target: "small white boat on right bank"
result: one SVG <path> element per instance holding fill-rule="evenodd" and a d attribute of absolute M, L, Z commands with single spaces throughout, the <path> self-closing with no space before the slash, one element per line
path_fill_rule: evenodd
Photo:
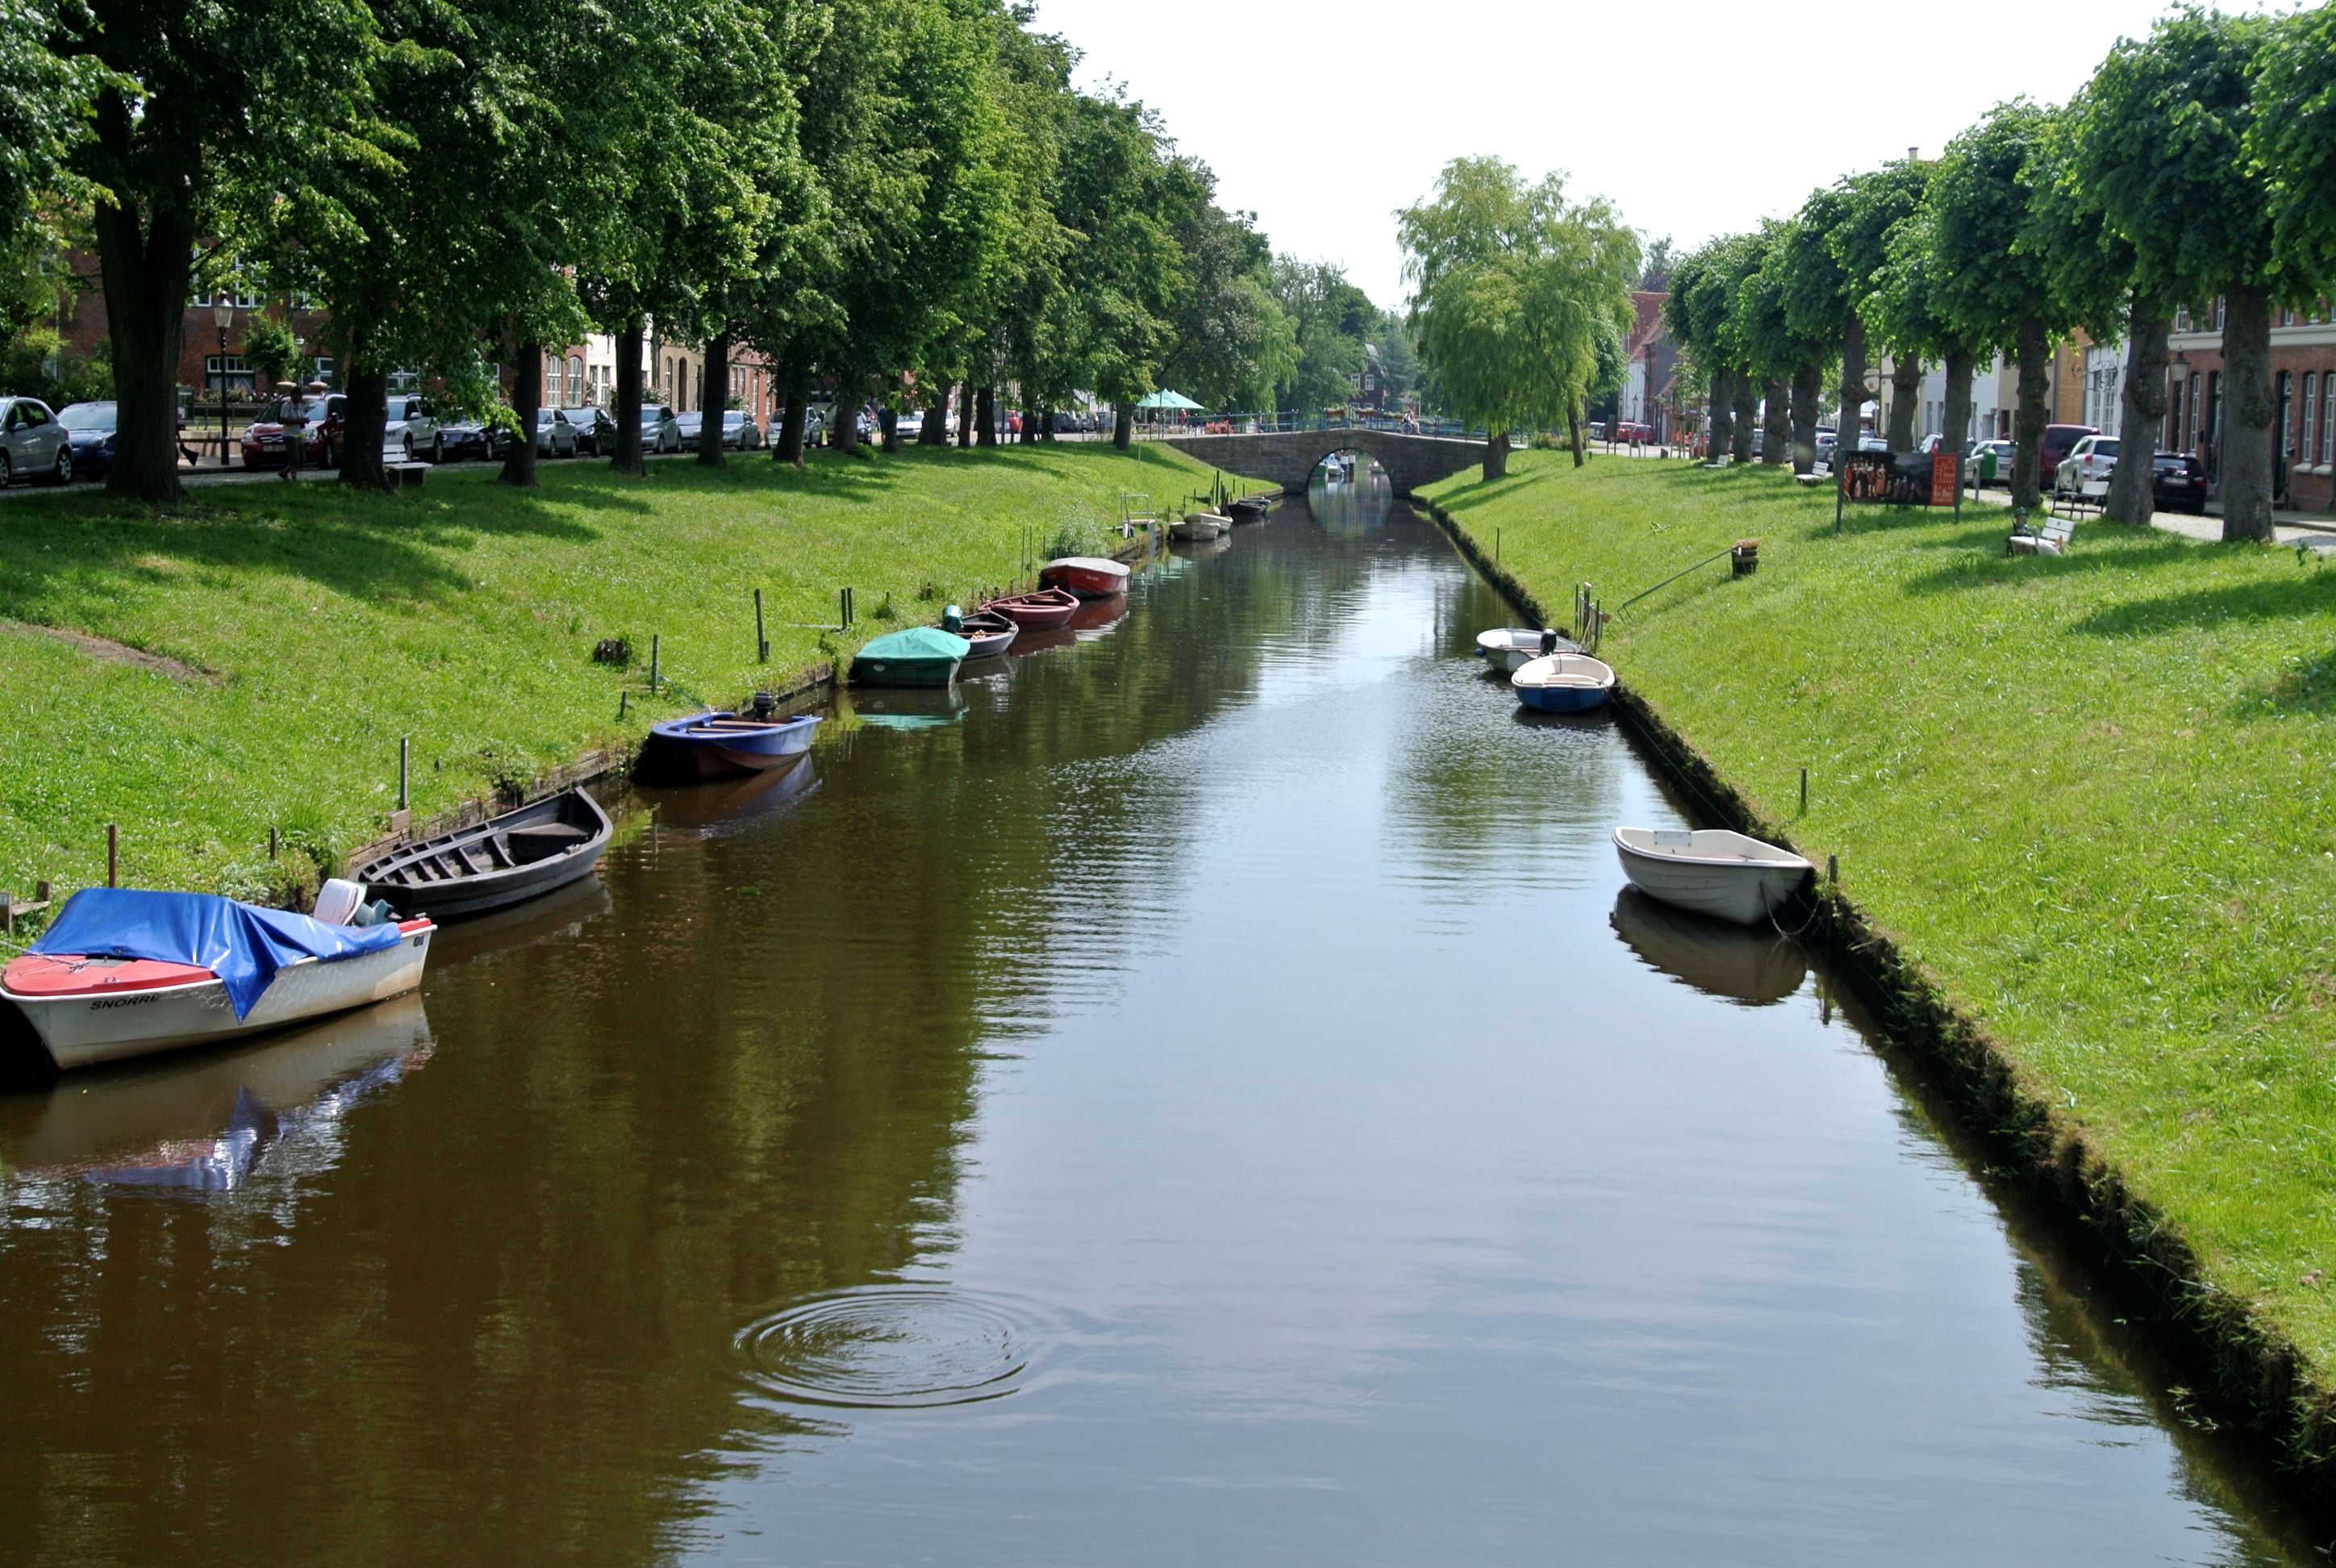
<path fill-rule="evenodd" d="M 1651 896 L 1677 907 L 1747 925 L 1756 924 L 1786 904 L 1813 873 L 1813 863 L 1795 852 L 1728 830 L 1662 829 L 1621 826 L 1612 834 L 1621 865 L 1631 884 Z"/>

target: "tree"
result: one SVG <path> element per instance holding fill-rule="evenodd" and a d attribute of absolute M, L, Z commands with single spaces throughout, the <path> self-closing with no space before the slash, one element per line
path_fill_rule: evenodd
<path fill-rule="evenodd" d="M 1399 226 L 1422 355 L 1452 411 L 1488 430 L 1483 475 L 1488 481 L 1504 474 L 1509 432 L 1519 427 L 1550 428 L 1562 420 L 1577 431 L 1584 401 L 1597 375 L 1601 322 L 1623 334 L 1634 317 L 1629 292 L 1641 261 L 1637 237 L 1603 200 L 1569 202 L 1559 174 L 1527 186 L 1512 166 L 1494 158 L 1462 158 L 1445 165 L 1435 197 L 1400 213 Z"/>
<path fill-rule="evenodd" d="M 1671 277 L 1679 257 L 1672 237 L 1667 235 L 1643 243 L 1643 258 L 1637 287 L 1640 291 L 1663 292 L 1671 287 Z"/>
<path fill-rule="evenodd" d="M 1890 231 L 1913 212 L 1922 196 L 1927 174 L 1920 165 L 1908 159 L 1847 179 L 1813 195 L 1801 211 L 1802 221 L 1823 234 L 1833 268 L 1820 270 L 1815 284 L 1834 290 L 1827 304 L 1837 324 L 1841 346 L 1838 453 L 1854 453 L 1861 434 L 1869 347 L 1865 310 L 1886 265 Z M 1811 311 L 1820 303 L 1815 298 L 1801 297 L 1795 301 L 1796 310 Z"/>
<path fill-rule="evenodd" d="M 366 70 L 375 53 L 370 15 L 359 0 L 93 0 L 56 12 L 54 53 L 102 73 L 94 90 L 90 134 L 72 144 L 66 167 L 97 196 L 92 216 L 107 313 L 119 416 L 117 453 L 107 483 L 112 492 L 150 502 L 178 499 L 175 375 L 185 305 L 198 280 L 198 247 L 248 227 L 248 219 L 271 194 L 296 188 L 316 146 L 366 117 Z M 232 258 L 213 250 L 200 275 L 208 283 Z"/>
<path fill-rule="evenodd" d="M 2048 262 L 2050 242 L 2039 234 L 2041 209 L 2031 195 L 2050 112 L 2022 98 L 2000 105 L 1951 142 L 1934 171 L 1929 194 L 1928 252 L 1932 264 L 1932 308 L 1958 340 L 1992 352 L 2010 347 L 2017 358 L 2019 380 L 2011 494 L 2016 506 L 2034 509 L 2040 498 L 2038 466 L 2042 430 L 2047 421 L 2050 341 L 2075 325 L 2075 313 L 2059 292 L 2055 270 Z"/>
<path fill-rule="evenodd" d="M 2336 203 L 2328 199 L 2336 187 L 2336 6 L 2322 5 L 2282 19 L 2263 44 L 2253 93 L 2254 112 L 2245 133 L 2251 165 L 2260 170 L 2273 226 L 2272 270 L 2290 302 L 2305 300 L 2336 285 Z"/>
<path fill-rule="evenodd" d="M 2274 211 L 2288 214 L 2291 238 L 2312 233 L 2315 219 L 2294 218 L 2295 202 L 2275 203 L 2273 185 L 2250 147 L 2280 131 L 2259 131 L 2254 79 L 2276 33 L 2268 18 L 2228 16 L 2191 7 L 2160 20 L 2146 40 L 2121 40 L 2099 67 L 2085 93 L 2079 169 L 2088 194 L 2134 249 L 2133 289 L 2151 300 L 2203 307 L 2218 295 L 2226 301 L 2223 341 L 2227 414 L 2218 430 L 2224 540 L 2272 539 L 2273 404 L 2268 361 L 2272 311 L 2282 280 L 2274 271 Z M 2308 199 L 2325 205 L 2323 187 Z"/>
<path fill-rule="evenodd" d="M 1274 390 L 1277 408 L 1309 415 L 1345 403 L 1366 362 L 1367 346 L 1381 315 L 1362 289 L 1348 281 L 1342 268 L 1329 262 L 1305 262 L 1285 255 L 1272 261 L 1269 281 L 1278 307 L 1290 323 L 1294 350 Z"/>
<path fill-rule="evenodd" d="M 1707 457 L 1716 463 L 1733 443 L 1735 375 L 1725 339 L 1734 302 L 1733 270 L 1727 263 L 1728 253 L 1741 237 L 1724 237 L 1713 239 L 1680 259 L 1674 268 L 1671 292 L 1665 307 L 1667 323 L 1687 362 L 1705 384 L 1707 398 Z"/>
<path fill-rule="evenodd" d="M 2171 326 L 2168 301 L 2136 282 L 2136 252 L 2130 240 L 2107 221 L 2098 194 L 2106 171 L 2094 161 L 2117 140 L 2089 85 L 2049 122 L 2031 180 L 2030 200 L 2038 219 L 2027 245 L 2053 273 L 2055 295 L 2069 303 L 2073 317 L 2100 341 L 2124 340 L 2127 350 L 2120 393 L 2120 449 L 2154 453 L 2166 405 L 2167 339 Z M 2154 507 L 2154 468 L 2136 462 L 2116 465 L 2103 513 L 2110 520 L 2145 525 Z"/>
<path fill-rule="evenodd" d="M 1162 365 L 1168 384 L 1211 408 L 1256 407 L 1271 398 L 1275 385 L 1293 373 L 1299 358 L 1298 327 L 1274 293 L 1270 248 L 1245 217 L 1236 218 L 1205 200 L 1192 204 L 1176 223 L 1177 241 L 1186 259 L 1187 286 L 1177 309 L 1173 343 Z M 1212 190 L 1213 177 L 1195 168 L 1202 190 Z"/>
<path fill-rule="evenodd" d="M 85 212 L 99 194 L 72 168 L 74 152 L 90 137 L 95 96 L 101 85 L 127 86 L 91 56 L 62 56 L 50 47 L 61 30 L 61 0 L 0 0 L 0 275 L 33 284 L 0 294 L 0 341 L 9 337 L 33 319 L 54 291 L 39 284 L 40 263 L 63 242 L 67 217 Z"/>

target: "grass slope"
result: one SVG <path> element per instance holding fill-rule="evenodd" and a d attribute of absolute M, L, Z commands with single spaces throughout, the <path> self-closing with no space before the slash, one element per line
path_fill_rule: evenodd
<path fill-rule="evenodd" d="M 2066 559 L 2005 559 L 2001 510 L 1967 511 L 1962 521 L 1857 508 L 1836 539 L 1830 492 L 1803 492 L 1779 472 L 1610 459 L 1576 472 L 1557 454 L 1521 454 L 1503 482 L 1448 481 L 1432 497 L 1525 585 L 1559 618 L 1586 579 L 1608 608 L 1742 536 L 1762 540 L 1759 574 L 1733 581 L 1719 563 L 1635 604 L 1610 622 L 1602 653 L 1768 820 L 1786 823 L 1805 852 L 1842 855 L 1844 889 L 2029 1071 L 2031 1085 L 2086 1129 L 2141 1196 L 2179 1226 L 2217 1286 L 2250 1302 L 2310 1357 L 2323 1389 L 2336 1378 L 2336 569 L 2285 550 L 2202 545 L 2158 531 L 2082 524 Z M 1799 769 L 1810 769 L 1808 811 L 1797 812 Z"/>
<path fill-rule="evenodd" d="M 740 696 L 889 628 L 883 602 L 907 625 L 1016 578 L 1027 539 L 1038 560 L 1059 535 L 1100 547 L 1123 489 L 1180 496 L 1200 474 L 1172 456 L 1082 444 L 965 452 L 917 449 L 871 463 L 819 454 L 800 474 L 754 453 L 717 472 L 670 461 L 629 482 L 597 463 L 546 465 L 538 492 L 498 487 L 488 468 L 441 470 L 417 496 L 359 495 L 326 483 L 202 487 L 186 505 L 158 514 L 90 494 L 11 498 L 0 506 L 0 682 L 13 700 L 0 764 L 0 885 L 25 896 L 37 877 L 66 888 L 103 881 L 105 823 L 122 823 L 125 882 L 263 893 L 285 873 L 266 856 L 271 824 L 322 863 L 378 833 L 394 803 L 398 736 L 412 735 L 417 820 L 608 743 L 638 738 L 652 719 Z M 603 637 L 626 637 L 636 652 L 630 672 L 593 664 L 589 650 Z M 638 702 L 653 633 L 672 689 L 651 705 Z M 763 589 L 772 661 L 756 664 L 751 592 Z M 836 636 L 838 588 L 853 587 L 859 625 Z M 140 663 L 64 630 L 161 657 Z M 628 720 L 618 722 L 619 687 L 637 694 Z"/>

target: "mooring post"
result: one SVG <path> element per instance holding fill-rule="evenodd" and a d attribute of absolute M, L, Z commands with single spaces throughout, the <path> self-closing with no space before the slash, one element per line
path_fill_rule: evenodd
<path fill-rule="evenodd" d="M 399 749 L 398 794 L 398 810 L 403 811 L 409 809 L 410 757 L 410 736 L 401 735 Z"/>
<path fill-rule="evenodd" d="M 1801 814 L 1806 814 L 1808 800 L 1808 769 L 1805 766 L 1800 769 L 1800 782 L 1799 790 L 1800 801 L 1799 807 Z"/>
<path fill-rule="evenodd" d="M 1496 564 L 1502 560 L 1502 529 L 1496 525 L 1495 535 L 1495 555 Z"/>
<path fill-rule="evenodd" d="M 627 716 L 628 706 L 628 688 L 620 688 L 619 717 L 620 721 Z"/>
<path fill-rule="evenodd" d="M 1838 859 L 1837 854 L 1829 854 L 1827 864 L 1827 881 L 1837 885 L 1839 880 Z"/>
<path fill-rule="evenodd" d="M 660 634 L 652 633 L 652 654 L 649 686 L 653 695 L 658 690 L 660 675 Z"/>
<path fill-rule="evenodd" d="M 762 589 L 758 587 L 754 589 L 754 601 L 758 662 L 768 663 L 769 647 L 765 634 Z"/>
<path fill-rule="evenodd" d="M 271 824 L 268 835 L 268 852 L 271 861 L 278 859 L 280 842 L 278 829 Z"/>
<path fill-rule="evenodd" d="M 118 824 L 110 822 L 107 826 L 107 887 L 111 889 L 118 886 Z"/>

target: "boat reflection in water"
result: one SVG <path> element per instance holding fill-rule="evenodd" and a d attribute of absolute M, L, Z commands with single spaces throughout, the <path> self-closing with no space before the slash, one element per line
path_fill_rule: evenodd
<path fill-rule="evenodd" d="M 1008 651 L 1008 660 L 1026 658 L 1038 654 L 1076 647 L 1079 639 L 1076 632 L 1066 627 L 1049 630 L 1024 630 Z"/>
<path fill-rule="evenodd" d="M 940 688 L 879 688 L 849 692 L 850 709 L 865 726 L 904 730 L 942 727 L 962 722 L 966 712 L 965 696 L 955 685 Z"/>
<path fill-rule="evenodd" d="M 1108 598 L 1085 600 L 1069 622 L 1069 630 L 1082 635 L 1078 640 L 1086 641 L 1109 631 L 1126 616 L 1129 602 L 1128 596 L 1124 593 Z"/>
<path fill-rule="evenodd" d="M 459 933 L 453 942 L 433 941 L 433 967 L 441 971 L 489 955 L 551 940 L 573 940 L 589 922 L 608 912 L 613 903 L 607 886 L 596 876 L 529 902 L 447 929 Z M 755 781 L 768 780 L 770 774 L 745 775 Z"/>
<path fill-rule="evenodd" d="M 433 1043 L 420 995 L 409 994 L 296 1031 L 263 1036 L 248 1043 L 77 1074 L 53 1090 L 0 1096 L 0 1163 L 13 1168 L 12 1179 L 28 1183 L 77 1180 L 103 1184 L 213 1193 L 231 1192 L 272 1165 L 290 1164 L 312 1170 L 332 1163 L 333 1129 L 352 1106 L 424 1065 Z M 326 1154 L 323 1160 L 301 1157 L 302 1149 Z"/>
<path fill-rule="evenodd" d="M 1767 1006 L 1786 999 L 1799 990 L 1809 971 L 1806 954 L 1797 942 L 1772 931 L 1748 929 L 1678 910 L 1628 886 L 1619 894 L 1609 921 L 1620 937 L 1647 965 L 1705 993 L 1752 1006 Z"/>
<path fill-rule="evenodd" d="M 657 832 L 661 838 L 708 841 L 727 837 L 796 806 L 818 788 L 818 776 L 815 763 L 808 754 L 786 769 L 678 789 L 638 789 L 637 798 L 655 810 Z"/>

